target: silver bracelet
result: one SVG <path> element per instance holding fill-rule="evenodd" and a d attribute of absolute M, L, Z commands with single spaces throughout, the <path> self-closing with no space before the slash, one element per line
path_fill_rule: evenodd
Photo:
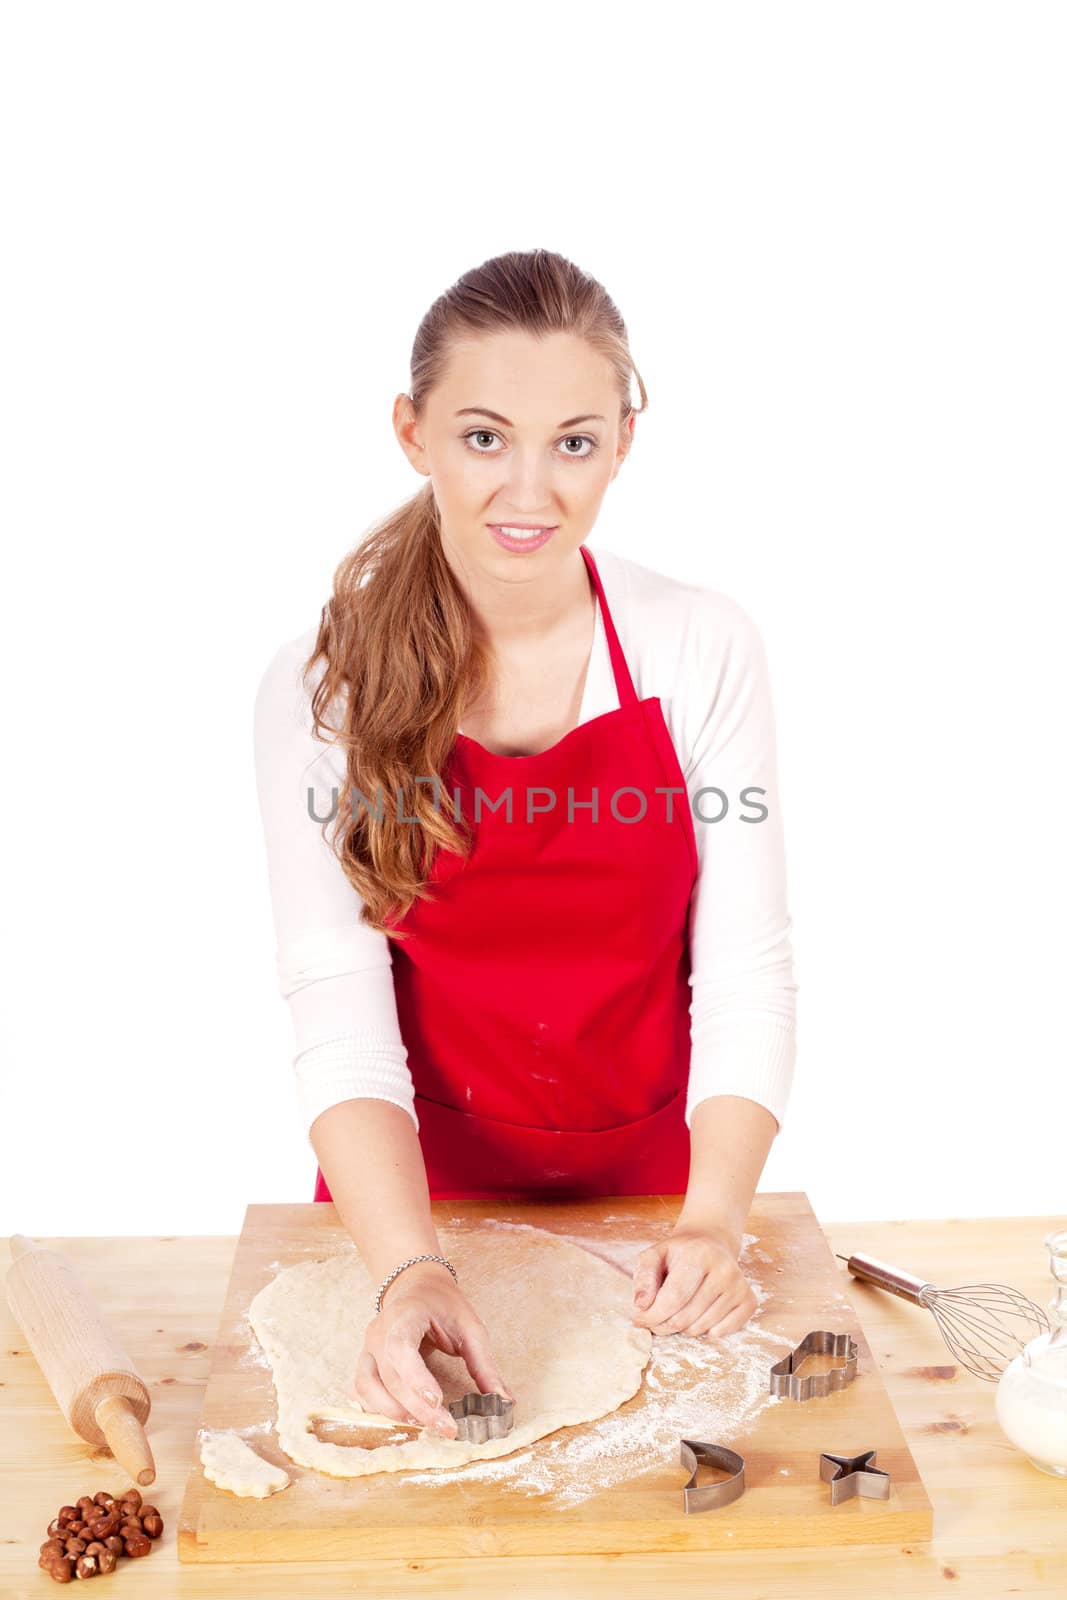
<path fill-rule="evenodd" d="M 384 1293 L 393 1280 L 407 1267 L 421 1261 L 436 1261 L 447 1267 L 458 1286 L 458 1278 L 455 1267 L 442 1256 L 433 1254 L 424 1254 L 409 1258 L 400 1264 L 385 1280 L 377 1292 L 375 1307 L 375 1315 L 380 1313 Z"/>

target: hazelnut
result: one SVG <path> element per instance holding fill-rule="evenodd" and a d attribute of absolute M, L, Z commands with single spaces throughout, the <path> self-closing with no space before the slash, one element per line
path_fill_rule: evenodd
<path fill-rule="evenodd" d="M 90 1578 L 97 1575 L 98 1567 L 96 1557 L 84 1554 L 78 1558 L 75 1569 L 76 1575 L 79 1579 Z"/>
<path fill-rule="evenodd" d="M 157 1512 L 144 1516 L 143 1523 L 143 1531 L 152 1540 L 159 1538 L 164 1530 L 164 1522 Z"/>
<path fill-rule="evenodd" d="M 105 1540 L 110 1534 L 115 1532 L 121 1523 L 117 1513 L 110 1512 L 93 1521 L 92 1527 L 94 1535 L 98 1540 Z"/>
<path fill-rule="evenodd" d="M 64 1555 L 64 1545 L 62 1541 L 56 1538 L 50 1538 L 40 1545 L 40 1554 L 44 1556 Z"/>
<path fill-rule="evenodd" d="M 125 1553 L 125 1547 L 123 1539 L 117 1534 L 112 1534 L 107 1537 L 105 1543 L 108 1550 L 117 1556 L 120 1556 Z"/>
<path fill-rule="evenodd" d="M 149 1554 L 152 1548 L 152 1542 L 144 1533 L 136 1532 L 130 1534 L 125 1543 L 125 1553 L 131 1557 L 140 1557 Z"/>
<path fill-rule="evenodd" d="M 66 1522 L 74 1520 L 77 1515 L 77 1511 L 75 1507 L 70 1505 L 65 1505 L 58 1511 L 58 1520 Z"/>
<path fill-rule="evenodd" d="M 86 1546 L 85 1554 L 98 1558 L 101 1552 L 108 1548 L 102 1542 L 95 1540 Z"/>
<path fill-rule="evenodd" d="M 67 1530 L 67 1523 L 57 1517 L 48 1526 L 47 1532 L 50 1538 L 62 1538 L 66 1536 Z"/>
<path fill-rule="evenodd" d="M 55 1558 L 48 1570 L 51 1577 L 57 1582 L 66 1583 L 72 1580 L 74 1570 L 72 1560 L 65 1558 Z"/>
<path fill-rule="evenodd" d="M 66 1524 L 67 1533 L 71 1535 L 78 1535 L 85 1530 L 86 1524 L 82 1518 L 77 1517 Z"/>
<path fill-rule="evenodd" d="M 114 1500 L 114 1496 L 107 1490 L 101 1490 L 93 1496 L 94 1502 L 99 1506 L 105 1507 Z"/>
<path fill-rule="evenodd" d="M 119 1535 L 124 1538 L 134 1534 L 139 1534 L 143 1532 L 143 1527 L 139 1519 L 126 1519 L 119 1528 Z"/>
<path fill-rule="evenodd" d="M 92 1497 L 86 1495 L 79 1498 L 76 1502 L 77 1508 L 82 1511 L 86 1510 L 94 1504 Z"/>
<path fill-rule="evenodd" d="M 142 1503 L 142 1496 L 139 1490 L 132 1488 L 122 1494 L 120 1498 L 125 1503 L 130 1503 L 136 1507 L 140 1507 Z"/>
<path fill-rule="evenodd" d="M 78 1537 L 71 1537 L 66 1540 L 65 1545 L 65 1550 L 67 1555 L 77 1556 L 83 1553 L 86 1547 L 86 1541 Z"/>
<path fill-rule="evenodd" d="M 112 1550 L 105 1548 L 97 1558 L 100 1574 L 106 1574 L 114 1571 L 118 1560 L 118 1555 Z"/>

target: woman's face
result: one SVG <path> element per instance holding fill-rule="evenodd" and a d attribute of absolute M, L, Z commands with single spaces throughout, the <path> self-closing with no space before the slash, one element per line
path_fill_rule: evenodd
<path fill-rule="evenodd" d="M 398 439 L 416 470 L 432 479 L 446 552 L 455 567 L 476 581 L 540 579 L 564 567 L 592 530 L 607 486 L 618 472 L 632 440 L 633 418 L 620 430 L 618 390 L 611 365 L 583 339 L 557 332 L 539 340 L 526 333 L 508 331 L 454 344 L 444 377 L 429 394 L 422 419 L 416 418 L 408 395 L 397 396 L 393 419 Z M 524 525 L 552 530 L 523 543 L 501 531 Z"/>

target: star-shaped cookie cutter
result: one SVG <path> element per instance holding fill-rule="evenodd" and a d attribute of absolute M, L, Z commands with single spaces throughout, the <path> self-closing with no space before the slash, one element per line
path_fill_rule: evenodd
<path fill-rule="evenodd" d="M 680 1459 L 682 1466 L 690 1472 L 690 1478 L 683 1490 L 683 1508 L 688 1513 L 726 1506 L 738 1498 L 745 1490 L 743 1457 L 732 1449 L 703 1441 L 682 1439 L 680 1443 Z M 725 1479 L 696 1487 L 697 1468 L 701 1463 L 723 1469 L 732 1475 Z"/>
<path fill-rule="evenodd" d="M 840 1333 L 824 1330 L 815 1330 L 808 1333 L 789 1355 L 770 1368 L 770 1392 L 775 1395 L 784 1395 L 801 1402 L 814 1397 L 823 1397 L 846 1386 L 856 1376 L 858 1353 L 856 1343 L 846 1331 Z M 817 1353 L 844 1359 L 844 1365 L 816 1374 L 800 1377 L 796 1371 L 808 1356 Z"/>
<path fill-rule="evenodd" d="M 491 1438 L 503 1437 L 512 1430 L 515 1400 L 508 1400 L 498 1393 L 473 1391 L 448 1403 L 448 1408 L 457 1423 L 457 1439 L 473 1442 L 485 1442 Z"/>
<path fill-rule="evenodd" d="M 822 1453 L 820 1457 L 820 1477 L 831 1484 L 831 1503 L 835 1505 L 852 1498 L 857 1494 L 871 1498 L 888 1499 L 890 1494 L 890 1474 L 871 1465 L 877 1452 L 873 1449 L 851 1457 Z"/>

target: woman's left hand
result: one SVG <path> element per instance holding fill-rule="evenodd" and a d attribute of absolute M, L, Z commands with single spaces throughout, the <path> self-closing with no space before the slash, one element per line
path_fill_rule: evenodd
<path fill-rule="evenodd" d="M 676 1226 L 662 1243 L 651 1245 L 639 1254 L 634 1274 L 634 1323 L 660 1335 L 680 1333 L 696 1336 L 722 1337 L 743 1328 L 758 1304 L 755 1294 L 740 1269 L 731 1240 L 713 1227 Z"/>

